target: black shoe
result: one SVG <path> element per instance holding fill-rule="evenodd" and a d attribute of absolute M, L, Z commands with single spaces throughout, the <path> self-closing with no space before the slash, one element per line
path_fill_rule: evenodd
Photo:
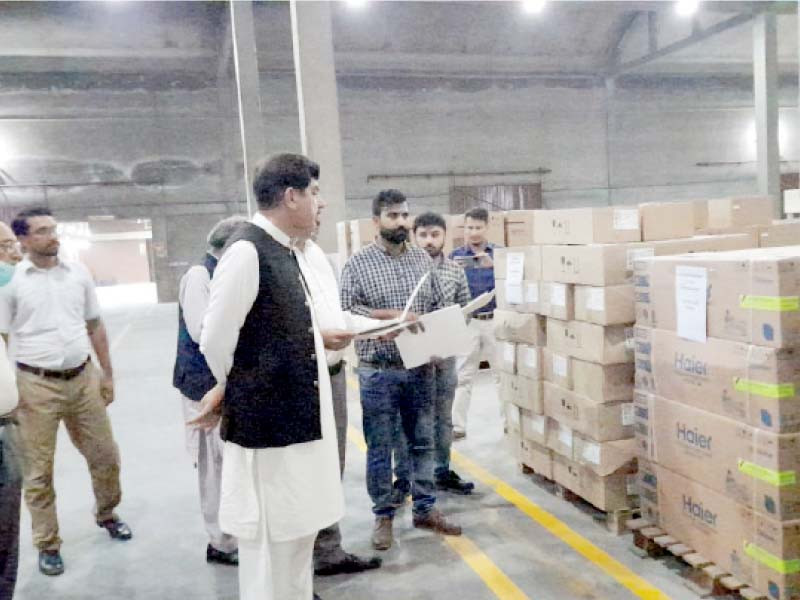
<path fill-rule="evenodd" d="M 132 531 L 126 523 L 116 519 L 109 519 L 101 522 L 97 522 L 98 527 L 106 529 L 112 539 L 124 541 L 131 539 L 132 535 Z"/>
<path fill-rule="evenodd" d="M 322 600 L 318 594 L 314 593 L 313 598 L 313 600 Z"/>
<path fill-rule="evenodd" d="M 44 550 L 39 553 L 38 567 L 41 573 L 45 575 L 52 576 L 61 575 L 64 571 L 64 564 L 62 559 L 58 550 Z"/>
<path fill-rule="evenodd" d="M 335 563 L 321 564 L 315 567 L 315 574 L 319 576 L 329 576 L 346 573 L 350 574 L 378 568 L 382 565 L 382 559 L 378 557 L 373 557 L 369 559 L 363 558 L 353 554 L 345 553 L 343 559 Z"/>
<path fill-rule="evenodd" d="M 206 561 L 209 563 L 215 563 L 232 566 L 238 566 L 239 563 L 238 558 L 238 549 L 230 552 L 224 552 L 212 547 L 209 543 L 206 550 Z"/>
<path fill-rule="evenodd" d="M 463 495 L 470 495 L 474 489 L 474 483 L 462 480 L 458 474 L 451 470 L 450 470 L 440 476 L 436 476 L 435 480 L 436 486 L 438 490 L 447 491 Z"/>
<path fill-rule="evenodd" d="M 396 480 L 394 483 L 390 502 L 392 507 L 398 508 L 404 505 L 406 500 L 410 495 L 410 485 L 408 481 L 404 480 Z"/>

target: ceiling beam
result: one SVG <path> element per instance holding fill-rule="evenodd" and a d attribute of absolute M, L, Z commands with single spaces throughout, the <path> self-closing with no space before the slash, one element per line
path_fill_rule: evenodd
<path fill-rule="evenodd" d="M 636 10 L 623 15 L 618 22 L 612 34 L 612 40 L 606 51 L 605 62 L 607 71 L 610 71 L 619 64 L 622 46 L 625 38 L 634 25 L 640 13 Z"/>

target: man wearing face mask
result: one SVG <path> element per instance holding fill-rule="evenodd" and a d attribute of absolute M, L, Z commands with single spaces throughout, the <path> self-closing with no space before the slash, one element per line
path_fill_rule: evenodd
<path fill-rule="evenodd" d="M 461 535 L 461 528 L 451 523 L 435 508 L 433 433 L 433 366 L 428 364 L 412 369 L 405 368 L 396 345 L 392 340 L 356 340 L 364 433 L 367 445 L 367 485 L 376 518 L 372 538 L 373 548 L 386 551 L 393 543 L 393 520 L 396 508 L 392 501 L 393 492 L 391 462 L 398 417 L 409 443 L 414 526 L 449 535 Z M 404 195 L 396 190 L 383 190 L 373 200 L 373 219 L 380 232 L 376 240 L 352 256 L 344 267 L 341 286 L 342 308 L 352 313 L 379 319 L 391 319 L 399 316 L 419 281 L 428 275 L 411 305 L 414 314 L 428 313 L 445 305 L 445 297 L 432 260 L 425 251 L 408 243 L 410 225 L 408 203 Z"/>
<path fill-rule="evenodd" d="M 450 469 L 450 456 L 452 440 L 452 407 L 457 380 L 454 356 L 446 359 L 432 361 L 434 372 L 434 475 L 437 489 L 463 495 L 471 494 L 474 488 L 473 482 L 463 481 L 457 473 Z M 416 244 L 425 250 L 433 260 L 443 290 L 446 305 L 457 304 L 463 307 L 472 299 L 464 270 L 459 264 L 444 255 L 443 250 L 446 234 L 446 223 L 442 215 L 431 212 L 419 215 L 414 222 L 414 235 Z M 411 469 L 409 464 L 408 441 L 398 425 L 395 464 L 394 504 L 399 506 L 403 504 L 410 488 L 409 477 Z"/>
<path fill-rule="evenodd" d="M 18 401 L 18 396 L 15 378 L 8 357 L 5 343 L 0 337 L 0 600 L 10 600 L 13 596 L 17 577 L 22 476 L 18 445 L 16 422 L 12 415 Z M 16 237 L 10 227 L 0 221 L 0 295 L 3 287 L 12 279 L 15 266 L 22 258 Z"/>

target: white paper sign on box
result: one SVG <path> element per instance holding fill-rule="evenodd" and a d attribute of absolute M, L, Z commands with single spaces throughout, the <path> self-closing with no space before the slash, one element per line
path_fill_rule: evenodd
<path fill-rule="evenodd" d="M 639 214 L 638 209 L 615 209 L 613 215 L 613 225 L 615 230 L 635 230 L 639 228 Z"/>
<path fill-rule="evenodd" d="M 539 302 L 539 289 L 538 282 L 533 282 L 525 284 L 525 301 L 531 304 L 535 304 Z"/>
<path fill-rule="evenodd" d="M 516 252 L 508 252 L 506 256 L 506 279 L 518 284 L 522 282 L 524 274 L 524 261 L 525 257 L 524 253 Z"/>
<path fill-rule="evenodd" d="M 537 348 L 531 347 L 525 348 L 525 357 L 524 361 L 526 365 L 530 368 L 535 369 L 538 367 L 538 357 Z"/>
<path fill-rule="evenodd" d="M 677 332 L 678 336 L 688 340 L 706 343 L 707 337 L 707 268 L 681 265 L 677 265 L 675 275 L 676 279 L 675 296 L 677 319 Z"/>
<path fill-rule="evenodd" d="M 562 307 L 566 306 L 566 301 L 567 289 L 565 284 L 561 283 L 550 283 L 550 301 L 552 305 Z"/>
<path fill-rule="evenodd" d="M 562 377 L 567 377 L 567 367 L 568 365 L 566 357 L 556 354 L 552 354 L 553 371 L 557 376 Z"/>
<path fill-rule="evenodd" d="M 509 279 L 505 283 L 506 301 L 512 305 L 519 305 L 524 302 L 523 293 L 523 286 L 522 282 L 515 282 Z"/>
<path fill-rule="evenodd" d="M 605 289 L 601 287 L 588 287 L 588 293 L 586 297 L 586 309 L 596 311 L 603 311 L 605 308 Z"/>
<path fill-rule="evenodd" d="M 633 403 L 627 403 L 623 404 L 621 412 L 621 420 L 623 426 L 629 426 L 634 424 L 634 420 L 635 412 Z"/>

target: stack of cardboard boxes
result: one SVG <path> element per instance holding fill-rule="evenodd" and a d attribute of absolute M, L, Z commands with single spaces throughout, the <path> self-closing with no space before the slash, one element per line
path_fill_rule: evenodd
<path fill-rule="evenodd" d="M 512 238 L 527 244 L 495 252 L 495 270 L 498 307 L 495 318 L 501 381 L 501 399 L 506 403 L 507 431 L 519 461 L 577 494 L 602 510 L 611 511 L 632 507 L 636 450 L 634 435 L 634 352 L 633 328 L 635 317 L 633 266 L 637 258 L 691 252 L 751 248 L 758 243 L 754 232 L 695 235 L 695 203 L 670 203 L 633 206 L 522 212 L 533 213 L 527 221 L 507 215 L 507 239 L 509 223 L 520 223 Z M 535 348 L 509 336 L 504 330 L 513 313 L 545 330 Z M 530 389 L 529 399 L 538 399 L 523 406 L 511 390 Z"/>
<path fill-rule="evenodd" d="M 636 362 L 635 430 L 640 461 L 638 483 L 644 515 L 678 540 L 770 598 L 785 599 L 800 598 L 800 356 L 800 246 L 652 258 L 635 262 L 636 310 L 635 348 Z"/>

